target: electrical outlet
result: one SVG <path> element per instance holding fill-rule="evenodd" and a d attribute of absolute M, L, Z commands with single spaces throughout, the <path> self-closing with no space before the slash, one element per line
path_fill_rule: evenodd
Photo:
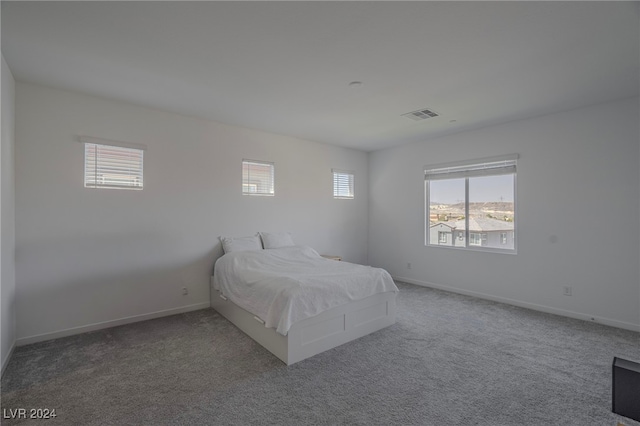
<path fill-rule="evenodd" d="M 563 295 L 567 296 L 571 296 L 572 294 L 572 287 L 570 286 L 564 286 L 563 289 Z"/>
<path fill-rule="evenodd" d="M 188 289 L 187 287 L 183 287 L 182 290 L 182 294 L 184 295 L 188 295 Z"/>
<path fill-rule="evenodd" d="M 408 262 L 407 265 L 407 269 L 411 269 L 412 266 L 410 262 Z"/>

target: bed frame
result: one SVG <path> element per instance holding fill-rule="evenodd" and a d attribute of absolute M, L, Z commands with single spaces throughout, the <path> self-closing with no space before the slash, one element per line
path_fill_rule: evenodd
<path fill-rule="evenodd" d="M 286 336 L 277 333 L 274 328 L 267 328 L 259 318 L 233 303 L 213 288 L 213 277 L 211 277 L 211 306 L 241 330 L 285 363 L 290 365 L 315 355 L 389 326 L 395 323 L 396 303 L 396 293 L 390 292 L 377 294 L 364 299 L 333 308 L 316 316 L 294 323 Z"/>

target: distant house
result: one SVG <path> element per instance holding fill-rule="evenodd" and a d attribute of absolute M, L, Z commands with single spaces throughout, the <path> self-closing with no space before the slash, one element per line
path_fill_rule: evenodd
<path fill-rule="evenodd" d="M 464 238 L 461 245 L 457 240 L 457 232 L 455 227 L 454 222 L 449 223 L 443 222 L 439 222 L 430 226 L 430 238 L 429 240 L 430 244 L 444 245 L 451 246 L 464 246 Z M 464 237 L 464 228 L 461 232 Z"/>
<path fill-rule="evenodd" d="M 503 249 L 513 249 L 515 245 L 514 223 L 491 218 L 471 217 L 469 220 L 469 246 L 480 246 Z M 429 243 L 436 245 L 444 245 L 462 247 L 466 247 L 465 234 L 465 219 L 452 221 L 438 222 L 430 225 Z"/>

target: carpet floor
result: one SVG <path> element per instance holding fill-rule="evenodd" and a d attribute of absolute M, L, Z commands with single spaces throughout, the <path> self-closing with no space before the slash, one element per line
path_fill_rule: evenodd
<path fill-rule="evenodd" d="M 639 422 L 611 413 L 611 364 L 614 356 L 640 361 L 640 334 L 596 324 L 399 282 L 397 324 L 288 367 L 211 309 L 207 309 L 24 346 L 16 349 L 1 380 L 2 425 L 307 425 L 555 425 L 640 426 Z M 56 418 L 48 420 L 9 418 L 18 409 L 55 409 Z"/>

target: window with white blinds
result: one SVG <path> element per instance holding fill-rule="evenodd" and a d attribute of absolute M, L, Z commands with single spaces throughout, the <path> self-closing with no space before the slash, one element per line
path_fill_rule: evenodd
<path fill-rule="evenodd" d="M 85 142 L 84 145 L 85 154 L 84 169 L 84 186 L 87 188 L 102 188 L 143 190 L 143 149 L 116 146 Z"/>
<path fill-rule="evenodd" d="M 334 169 L 332 169 L 333 177 L 333 197 L 337 199 L 354 199 L 354 174 L 351 172 L 342 171 Z"/>
<path fill-rule="evenodd" d="M 448 247 L 489 251 L 505 253 L 516 253 L 516 179 L 518 154 L 483 159 L 426 166 L 424 171 L 425 181 L 425 244 L 429 246 Z"/>
<path fill-rule="evenodd" d="M 274 196 L 274 163 L 268 162 L 249 160 L 244 159 L 242 162 L 242 193 L 245 195 L 251 195 Z"/>

